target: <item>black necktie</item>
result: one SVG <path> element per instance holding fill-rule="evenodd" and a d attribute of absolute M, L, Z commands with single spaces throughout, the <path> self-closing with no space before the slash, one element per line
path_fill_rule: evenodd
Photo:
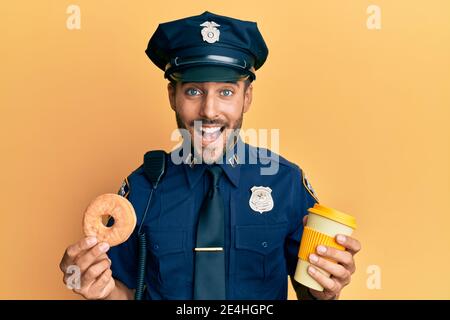
<path fill-rule="evenodd" d="M 224 204 L 218 188 L 218 182 L 223 172 L 220 166 L 215 165 L 207 167 L 207 171 L 211 179 L 210 189 L 201 207 L 197 229 L 195 264 L 195 270 L 194 299 L 199 300 L 222 300 L 226 298 L 225 293 L 225 270 L 224 247 Z"/>

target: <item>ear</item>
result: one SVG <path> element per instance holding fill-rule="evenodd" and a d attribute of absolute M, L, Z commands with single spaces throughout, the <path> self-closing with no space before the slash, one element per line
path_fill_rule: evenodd
<path fill-rule="evenodd" d="M 244 104 L 243 113 L 245 113 L 249 110 L 252 100 L 252 94 L 253 86 L 250 82 L 250 84 L 246 90 L 246 91 L 244 94 Z"/>
<path fill-rule="evenodd" d="M 171 108 L 175 111 L 176 111 L 176 89 L 174 85 L 170 81 L 167 86 L 168 92 L 168 96 Z"/>

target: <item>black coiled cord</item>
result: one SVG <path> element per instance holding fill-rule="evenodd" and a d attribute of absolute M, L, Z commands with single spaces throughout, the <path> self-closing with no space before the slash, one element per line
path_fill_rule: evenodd
<path fill-rule="evenodd" d="M 146 242 L 145 233 L 138 235 L 138 259 L 137 282 L 137 286 L 135 294 L 135 300 L 142 300 L 143 295 L 144 291 L 145 276 L 146 260 L 147 249 Z"/>
<path fill-rule="evenodd" d="M 149 208 L 153 193 L 154 189 L 151 189 L 146 208 L 140 225 L 138 231 L 138 260 L 137 279 L 137 283 L 135 295 L 135 300 L 142 300 L 145 289 L 145 273 L 146 265 L 147 249 L 147 245 L 145 233 L 140 233 L 143 225 Z"/>

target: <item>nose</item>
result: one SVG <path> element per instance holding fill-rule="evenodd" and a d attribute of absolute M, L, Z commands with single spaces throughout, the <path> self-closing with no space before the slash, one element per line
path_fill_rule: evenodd
<path fill-rule="evenodd" d="M 207 92 L 204 96 L 201 107 L 200 111 L 200 115 L 205 118 L 208 119 L 216 119 L 218 115 L 219 114 L 214 95 L 211 93 Z"/>

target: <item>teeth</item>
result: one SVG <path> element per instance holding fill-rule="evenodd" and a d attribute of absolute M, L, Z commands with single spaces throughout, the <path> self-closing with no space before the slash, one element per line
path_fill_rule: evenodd
<path fill-rule="evenodd" d="M 202 127 L 201 130 L 206 133 L 209 134 L 215 133 L 219 131 L 220 131 L 221 127 Z"/>

